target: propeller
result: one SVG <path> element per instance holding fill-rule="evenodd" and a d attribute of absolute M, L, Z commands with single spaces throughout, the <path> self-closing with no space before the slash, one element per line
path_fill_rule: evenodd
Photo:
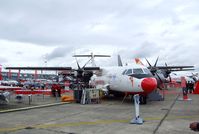
<path fill-rule="evenodd" d="M 151 65 L 149 61 L 145 58 L 147 62 L 149 65 L 149 67 L 148 67 L 153 76 L 156 76 L 156 78 L 159 82 L 158 87 L 161 91 L 162 89 L 162 87 L 160 85 L 164 83 L 163 81 L 157 72 L 158 68 L 157 67 L 157 63 L 159 59 L 159 56 L 158 56 L 155 62 L 154 66 Z"/>
<path fill-rule="evenodd" d="M 86 67 L 86 65 L 92 60 L 90 59 L 84 64 L 85 65 L 81 67 L 79 64 L 78 60 L 77 59 L 78 58 L 74 58 L 76 59 L 76 63 L 77 63 L 78 69 L 74 69 L 74 70 L 76 73 L 75 77 L 76 77 L 81 81 L 85 82 L 86 83 L 91 79 L 89 78 L 93 75 L 93 71 L 95 70 L 99 70 L 101 68 L 97 67 Z"/>
<path fill-rule="evenodd" d="M 77 79 L 78 78 L 81 77 L 84 71 L 83 72 L 83 68 L 81 68 L 77 59 L 78 58 L 75 58 L 77 65 L 78 69 L 75 70 L 76 74 Z"/>
<path fill-rule="evenodd" d="M 169 77 L 169 81 L 171 82 L 171 75 L 170 77 L 171 70 L 170 69 L 166 69 L 165 74 L 166 72 L 166 77 Z M 168 67 L 167 63 L 165 61 L 165 66 Z"/>
<path fill-rule="evenodd" d="M 145 58 L 147 62 L 149 65 L 149 67 L 148 67 L 153 75 L 155 75 L 155 73 L 156 73 L 158 68 L 156 67 L 157 65 L 157 61 L 158 63 L 159 56 L 158 56 L 154 65 L 154 66 L 151 65 L 149 61 Z"/>

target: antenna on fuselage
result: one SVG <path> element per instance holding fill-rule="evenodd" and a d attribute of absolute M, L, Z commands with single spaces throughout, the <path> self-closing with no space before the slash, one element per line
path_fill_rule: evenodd
<path fill-rule="evenodd" d="M 73 55 L 73 57 L 92 57 L 88 60 L 91 61 L 92 67 L 96 67 L 96 66 L 94 58 L 97 57 L 110 57 L 110 55 L 95 55 L 92 53 L 89 55 Z"/>

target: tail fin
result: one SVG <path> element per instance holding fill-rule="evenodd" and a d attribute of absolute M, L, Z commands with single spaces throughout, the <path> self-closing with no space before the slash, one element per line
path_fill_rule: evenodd
<path fill-rule="evenodd" d="M 123 66 L 122 61 L 120 55 L 118 55 L 118 66 Z"/>
<path fill-rule="evenodd" d="M 135 60 L 136 64 L 143 65 L 144 65 L 139 58 L 135 58 Z"/>

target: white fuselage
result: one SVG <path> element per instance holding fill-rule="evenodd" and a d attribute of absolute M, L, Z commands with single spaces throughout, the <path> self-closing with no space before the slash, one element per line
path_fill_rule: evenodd
<path fill-rule="evenodd" d="M 107 67 L 101 68 L 101 71 L 97 74 L 91 77 L 91 82 L 90 80 L 91 85 L 92 85 L 99 89 L 106 90 L 110 90 L 124 92 L 135 93 L 142 92 L 146 91 L 143 88 L 143 80 L 147 78 L 145 77 L 152 77 L 150 73 L 146 67 L 139 65 L 133 65 L 135 66 L 131 66 L 117 67 L 119 66 L 111 67 Z M 134 77 L 134 75 L 140 75 L 147 76 L 142 78 Z M 153 79 L 155 78 L 151 78 L 149 79 Z M 144 88 L 146 89 L 146 85 Z M 158 84 L 156 83 L 155 83 L 156 85 Z M 151 88 L 150 86 L 148 87 Z M 150 85 L 150 83 L 148 84 Z"/>

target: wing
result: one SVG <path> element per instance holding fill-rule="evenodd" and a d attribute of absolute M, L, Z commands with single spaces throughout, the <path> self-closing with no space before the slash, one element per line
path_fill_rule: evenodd
<path fill-rule="evenodd" d="M 161 70 L 165 70 L 176 71 L 185 71 L 194 70 L 194 66 L 157 66 L 155 67 Z"/>
<path fill-rule="evenodd" d="M 6 67 L 5 69 L 19 70 L 43 70 L 54 71 L 58 70 L 56 71 L 60 70 L 64 70 L 62 71 L 67 70 L 72 70 L 72 68 L 70 67 Z"/>
<path fill-rule="evenodd" d="M 90 72 L 98 70 L 100 70 L 100 67 L 87 67 L 75 69 L 72 69 L 72 67 L 6 67 L 5 69 L 20 70 L 39 70 L 54 71 L 61 71 L 61 74 L 68 74 L 69 71 L 71 75 L 73 72 L 77 72 L 78 74 L 82 75 L 83 72 Z"/>

